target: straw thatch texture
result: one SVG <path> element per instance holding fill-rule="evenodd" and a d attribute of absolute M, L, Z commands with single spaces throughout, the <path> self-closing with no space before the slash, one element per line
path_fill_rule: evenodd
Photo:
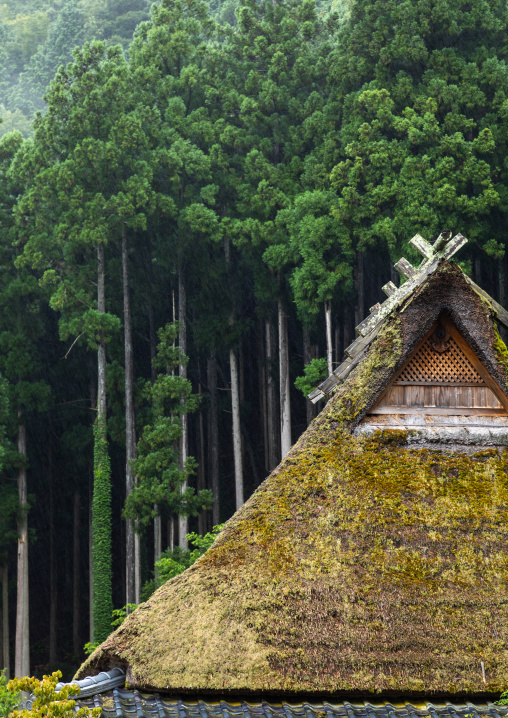
<path fill-rule="evenodd" d="M 217 542 L 195 566 L 157 590 L 82 666 L 77 677 L 117 665 L 126 666 L 129 685 L 174 693 L 287 695 L 294 694 L 336 695 L 375 694 L 434 695 L 498 691 L 506 687 L 508 672 L 508 454 L 494 449 L 474 454 L 406 449 L 404 431 L 368 438 L 353 438 L 351 431 L 404 360 L 442 311 L 446 311 L 500 385 L 506 388 L 505 356 L 492 324 L 488 305 L 466 284 L 458 267 L 446 263 L 385 326 L 365 357 L 280 465 L 227 524 Z M 487 683 L 483 683 L 480 662 L 484 661 Z"/>

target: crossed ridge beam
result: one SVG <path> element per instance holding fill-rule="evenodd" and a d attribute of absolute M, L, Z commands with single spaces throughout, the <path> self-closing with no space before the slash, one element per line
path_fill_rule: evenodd
<path fill-rule="evenodd" d="M 342 383 L 364 356 L 370 344 L 377 335 L 390 313 L 395 309 L 433 273 L 441 262 L 449 259 L 469 241 L 460 232 L 453 237 L 451 230 L 443 230 L 433 245 L 417 233 L 409 243 L 424 259 L 417 269 L 403 257 L 393 266 L 408 280 L 398 288 L 391 280 L 381 288 L 388 298 L 381 304 L 374 305 L 369 315 L 355 328 L 359 336 L 345 351 L 346 358 L 328 378 L 309 394 L 309 399 L 314 403 L 325 397 L 337 385 Z M 467 282 L 491 304 L 500 322 L 508 328 L 508 313 L 485 292 L 466 276 Z"/>

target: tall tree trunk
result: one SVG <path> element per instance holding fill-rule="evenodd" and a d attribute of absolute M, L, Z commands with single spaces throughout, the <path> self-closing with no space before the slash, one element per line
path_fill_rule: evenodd
<path fill-rule="evenodd" d="M 20 467 L 18 473 L 18 496 L 20 507 L 18 523 L 17 589 L 16 620 L 15 655 L 15 676 L 20 677 L 30 675 L 29 654 L 29 582 L 28 559 L 28 525 L 26 508 L 27 504 L 26 440 L 26 427 L 23 421 L 23 417 L 21 407 L 18 411 L 18 437 L 17 446 L 20 459 Z"/>
<path fill-rule="evenodd" d="M 73 611 L 72 632 L 73 654 L 78 657 L 82 648 L 80 630 L 81 617 L 80 608 L 80 513 L 81 504 L 79 488 L 74 492 L 73 519 Z"/>
<path fill-rule="evenodd" d="M 332 313 L 331 300 L 326 300 L 324 303 L 325 318 L 326 332 L 326 346 L 327 364 L 328 374 L 331 375 L 333 371 L 333 355 L 332 332 Z"/>
<path fill-rule="evenodd" d="M 504 258 L 499 261 L 498 268 L 498 288 L 499 302 L 504 308 L 506 301 L 506 273 L 505 260 Z"/>
<path fill-rule="evenodd" d="M 162 551 L 162 524 L 160 515 L 156 515 L 154 519 L 154 564 L 160 560 Z M 158 512 L 158 507 L 156 503 L 153 508 Z"/>
<path fill-rule="evenodd" d="M 132 467 L 132 463 L 137 457 L 134 403 L 134 375 L 132 329 L 129 284 L 129 270 L 127 236 L 126 228 L 124 227 L 122 235 L 122 266 L 123 288 L 124 341 L 125 383 L 126 467 L 126 477 L 125 481 L 126 497 L 130 495 L 136 481 Z M 139 603 L 140 586 L 139 575 L 139 536 L 135 532 L 134 520 L 130 519 L 126 521 L 126 551 L 125 555 L 126 565 L 126 591 L 125 595 L 126 603 Z"/>
<path fill-rule="evenodd" d="M 344 352 L 345 352 L 352 342 L 351 329 L 350 316 L 347 309 L 344 312 L 343 336 Z"/>
<path fill-rule="evenodd" d="M 281 429 L 281 457 L 284 458 L 291 448 L 291 424 L 290 401 L 290 387 L 289 366 L 288 343 L 287 317 L 285 307 L 281 299 L 278 303 L 279 346 L 280 391 L 280 407 Z"/>
<path fill-rule="evenodd" d="M 266 320 L 265 325 L 266 354 L 267 374 L 267 425 L 269 456 L 269 465 L 268 470 L 271 471 L 277 466 L 279 454 L 279 436 L 275 384 L 273 373 L 275 358 L 272 324 L 270 320 Z"/>
<path fill-rule="evenodd" d="M 171 552 L 175 547 L 175 517 L 171 516 L 167 522 L 167 527 L 168 547 Z"/>
<path fill-rule="evenodd" d="M 238 349 L 238 361 L 239 383 L 239 400 L 241 405 L 245 400 L 245 366 L 244 357 L 243 344 L 241 343 Z"/>
<path fill-rule="evenodd" d="M 93 643 L 94 628 L 93 605 L 93 559 L 92 518 L 93 486 L 93 480 L 89 489 L 89 503 L 88 526 L 88 547 L 89 555 L 88 559 L 89 565 L 89 637 L 89 642 Z"/>
<path fill-rule="evenodd" d="M 156 334 L 153 307 L 151 301 L 148 306 L 149 337 L 150 349 L 150 359 L 151 378 L 152 384 L 156 378 L 155 360 L 156 354 L 157 337 Z M 154 510 L 156 513 L 154 520 L 154 524 L 153 528 L 154 532 L 154 563 L 160 559 L 162 551 L 162 525 L 158 507 L 155 503 Z"/>
<path fill-rule="evenodd" d="M 199 451 L 199 459 L 197 477 L 197 486 L 198 492 L 206 489 L 205 460 L 205 445 L 204 424 L 203 413 L 200 409 L 198 416 L 198 429 Z M 201 535 L 205 535 L 207 528 L 207 515 L 205 510 L 201 510 L 198 516 L 198 533 Z M 201 394 L 202 390 L 201 383 L 198 384 L 198 394 Z"/>
<path fill-rule="evenodd" d="M 57 618 L 58 614 L 57 593 L 56 559 L 55 552 L 55 541 L 54 532 L 55 520 L 52 459 L 51 439 L 50 439 L 48 451 L 49 451 L 49 522 L 50 526 L 49 547 L 50 589 L 49 641 L 49 663 L 50 667 L 54 667 L 57 659 Z"/>
<path fill-rule="evenodd" d="M 236 354 L 234 349 L 230 349 L 231 396 L 232 410 L 233 445 L 234 457 L 235 487 L 236 509 L 239 509 L 244 504 L 243 479 L 243 471 L 242 448 L 240 418 L 239 383 L 238 371 Z"/>
<path fill-rule="evenodd" d="M 364 256 L 362 252 L 357 252 L 357 258 L 355 270 L 355 288 L 357 301 L 355 311 L 355 327 L 365 318 L 365 287 L 364 264 Z"/>
<path fill-rule="evenodd" d="M 6 561 L 2 567 L 2 647 L 3 667 L 5 670 L 5 677 L 9 679 L 10 675 L 9 634 L 8 585 L 8 565 Z"/>
<path fill-rule="evenodd" d="M 207 382 L 210 395 L 210 406 L 208 412 L 208 443 L 209 479 L 214 500 L 212 510 L 212 521 L 214 526 L 220 523 L 219 469 L 219 442 L 218 417 L 217 365 L 215 349 L 211 354 L 207 362 Z"/>
<path fill-rule="evenodd" d="M 506 305 L 506 272 L 505 257 L 499 261 L 498 278 L 498 286 L 499 302 L 504 308 Z M 508 333 L 506 329 L 500 324 L 499 329 L 500 335 L 503 341 L 506 343 L 508 338 Z"/>
<path fill-rule="evenodd" d="M 186 341 L 186 292 L 182 265 L 180 265 L 178 274 L 179 318 L 179 347 L 181 352 L 185 355 L 187 350 Z M 183 471 L 189 455 L 188 448 L 188 418 L 187 414 L 182 414 L 181 419 L 182 435 L 180 441 L 180 469 Z M 184 515 L 180 515 L 178 524 L 179 528 L 179 546 L 185 550 L 188 546 L 187 537 L 188 529 L 188 517 Z M 187 370 L 185 362 L 179 365 L 179 375 L 183 378 L 187 378 Z M 188 486 L 186 480 L 181 487 L 182 494 Z"/>
<path fill-rule="evenodd" d="M 310 339 L 310 333 L 309 328 L 303 327 L 303 350 L 304 364 L 307 365 L 309 364 L 312 358 L 311 344 Z M 306 397 L 306 413 L 307 427 L 316 415 L 316 408 L 314 404 Z"/>
<path fill-rule="evenodd" d="M 270 471 L 269 456 L 269 444 L 268 437 L 267 414 L 266 367 L 264 345 L 263 324 L 260 318 L 257 324 L 257 332 L 258 376 L 259 398 L 259 412 L 261 419 L 263 440 L 264 456 L 264 467 L 266 475 Z"/>
<path fill-rule="evenodd" d="M 481 286 L 482 282 L 482 270 L 481 261 L 479 257 L 474 260 L 474 280 L 477 284 Z"/>
<path fill-rule="evenodd" d="M 93 609 L 94 641 L 103 641 L 109 635 L 113 604 L 112 599 L 111 511 L 111 493 L 110 468 L 107 439 L 106 370 L 106 352 L 105 339 L 101 335 L 98 345 L 98 378 L 97 401 L 97 419 L 94 436 L 94 481 L 92 515 L 93 596 Z M 98 313 L 105 313 L 105 269 L 104 244 L 97 246 L 98 271 L 97 275 L 98 301 Z"/>

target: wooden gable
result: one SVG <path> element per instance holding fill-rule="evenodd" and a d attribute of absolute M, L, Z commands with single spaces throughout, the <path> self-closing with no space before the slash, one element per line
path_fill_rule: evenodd
<path fill-rule="evenodd" d="M 438 321 L 415 349 L 395 375 L 377 402 L 369 411 L 369 415 L 384 414 L 474 415 L 508 415 L 508 398 L 482 364 L 474 352 L 450 320 L 445 316 L 441 316 Z"/>

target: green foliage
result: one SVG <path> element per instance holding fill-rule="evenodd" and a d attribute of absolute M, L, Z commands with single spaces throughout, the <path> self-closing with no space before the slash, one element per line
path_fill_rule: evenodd
<path fill-rule="evenodd" d="M 300 390 L 306 398 L 316 386 L 328 376 L 327 362 L 326 358 L 314 358 L 304 368 L 304 376 L 298 377 L 295 381 L 296 388 Z"/>
<path fill-rule="evenodd" d="M 98 415 L 94 428 L 94 486 L 92 508 L 92 550 L 93 572 L 93 599 L 94 641 L 99 643 L 106 639 L 111 631 L 111 617 L 113 609 L 112 594 L 111 518 L 111 497 L 110 464 L 107 441 L 106 421 L 104 417 Z"/>
<path fill-rule="evenodd" d="M 212 531 L 202 536 L 199 535 L 194 532 L 187 534 L 187 540 L 194 548 L 191 550 L 176 547 L 172 550 L 168 549 L 162 553 L 161 558 L 155 563 L 154 578 L 144 584 L 141 597 L 142 601 L 146 601 L 155 590 L 172 578 L 180 574 L 196 562 L 213 544 L 217 536 L 223 528 L 223 523 L 213 527 Z"/>
<path fill-rule="evenodd" d="M 112 619 L 110 625 L 114 629 L 121 625 L 129 613 L 133 611 L 137 608 L 137 604 L 129 603 L 119 609 L 113 609 L 111 617 Z M 103 639 L 85 643 L 83 650 L 86 655 L 91 655 L 104 639 Z M 111 628 L 109 633 L 111 633 Z"/>
<path fill-rule="evenodd" d="M 113 619 L 111 625 L 114 629 L 121 625 L 127 616 L 128 615 L 137 608 L 137 604 L 133 603 L 129 603 L 119 609 L 114 609 L 112 613 Z"/>
<path fill-rule="evenodd" d="M 51 676 L 45 675 L 41 681 L 33 677 L 17 678 L 9 682 L 8 687 L 15 695 L 22 691 L 34 694 L 34 700 L 30 710 L 15 710 L 10 714 L 10 718 L 99 718 L 102 708 L 83 708 L 75 709 L 76 701 L 68 697 L 74 694 L 79 693 L 79 688 L 75 685 L 69 685 L 62 687 L 60 691 L 56 691 L 56 686 L 62 676 L 61 671 L 55 671 Z"/>
<path fill-rule="evenodd" d="M 496 705 L 508 705 L 508 690 L 503 692 L 498 700 L 493 703 Z"/>
<path fill-rule="evenodd" d="M 19 704 L 20 700 L 20 692 L 13 689 L 8 689 L 8 683 L 5 674 L 5 669 L 0 671 L 0 718 L 7 718 L 11 712 L 15 710 Z"/>
<path fill-rule="evenodd" d="M 182 434 L 181 416 L 197 409 L 200 397 L 193 394 L 190 381 L 173 373 L 180 363 L 186 363 L 187 359 L 175 345 L 178 334 L 178 323 L 172 323 L 159 330 L 159 342 L 154 366 L 165 373 L 158 374 L 154 382 L 147 382 L 144 393 L 150 404 L 152 418 L 145 425 L 138 443 L 138 457 L 133 463 L 133 468 L 138 481 L 126 501 L 124 512 L 125 517 L 138 520 L 141 525 L 147 525 L 162 508 L 173 514 L 196 515 L 200 509 L 211 507 L 213 498 L 209 490 L 196 491 L 189 486 L 182 492 L 181 487 L 188 477 L 195 472 L 196 463 L 192 456 L 188 458 L 184 467 L 180 468 L 176 445 Z"/>

